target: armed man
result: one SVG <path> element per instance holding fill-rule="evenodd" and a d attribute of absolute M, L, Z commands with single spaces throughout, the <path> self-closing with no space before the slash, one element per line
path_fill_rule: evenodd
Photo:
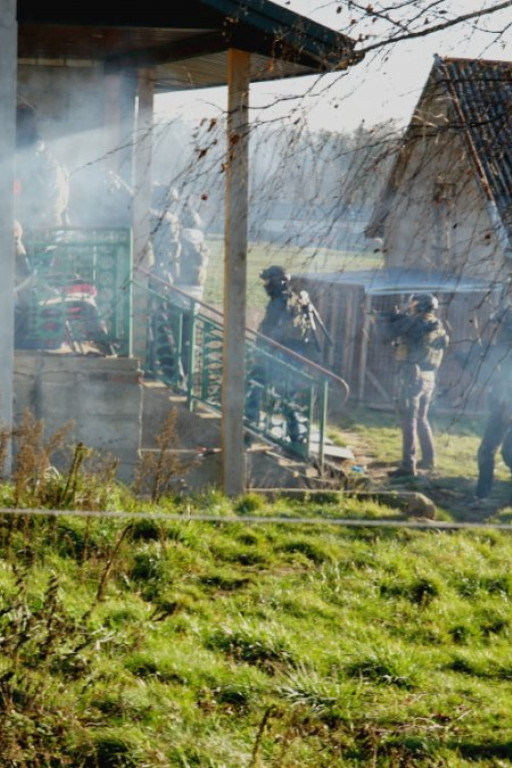
<path fill-rule="evenodd" d="M 488 401 L 489 413 L 483 435 L 477 452 L 478 478 L 472 506 L 484 505 L 491 493 L 494 478 L 495 458 L 498 449 L 501 444 L 501 455 L 506 465 L 512 472 L 512 400 L 510 396 L 512 379 L 512 307 L 505 304 L 490 318 L 494 325 L 493 339 L 486 355 L 485 368 L 491 376 L 491 384 Z"/>
<path fill-rule="evenodd" d="M 290 350 L 315 362 L 319 361 L 321 346 L 317 333 L 318 327 L 322 330 L 328 340 L 331 341 L 326 329 L 306 291 L 297 292 L 292 289 L 290 276 L 281 266 L 273 265 L 261 271 L 259 276 L 269 297 L 264 317 L 258 327 L 258 332 Z M 273 387 L 277 395 L 283 397 L 283 411 L 286 422 L 288 439 L 291 444 L 301 444 L 305 439 L 305 429 L 301 423 L 299 402 L 301 398 L 300 386 L 298 382 L 292 385 L 294 391 L 289 391 L 290 384 L 284 384 L 276 370 L 273 369 L 272 362 L 275 358 L 284 359 L 281 351 L 270 347 L 266 350 L 267 354 L 256 354 L 252 368 L 249 373 L 249 386 L 246 404 L 246 418 L 249 424 L 258 425 L 260 416 L 261 404 L 265 386 Z M 265 350 L 264 344 L 260 341 L 259 346 Z M 290 361 L 299 367 L 299 362 Z M 248 436 L 245 443 L 251 444 Z"/>
<path fill-rule="evenodd" d="M 415 476 L 417 469 L 433 469 L 435 465 L 435 451 L 432 431 L 428 415 L 435 389 L 437 372 L 449 342 L 449 338 L 442 322 L 437 316 L 438 299 L 430 293 L 416 293 L 410 296 L 406 313 L 379 314 L 382 338 L 391 342 L 395 350 L 395 356 L 398 366 L 398 390 L 397 405 L 401 417 L 402 439 L 402 460 L 398 469 L 389 473 L 391 477 Z M 417 441 L 421 448 L 421 460 L 417 461 Z"/>

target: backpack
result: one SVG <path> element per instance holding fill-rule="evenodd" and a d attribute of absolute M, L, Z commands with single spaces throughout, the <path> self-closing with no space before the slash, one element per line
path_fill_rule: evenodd
<path fill-rule="evenodd" d="M 179 279 L 176 281 L 178 285 L 185 284 L 203 286 L 206 280 L 207 270 L 210 252 L 208 247 L 204 241 L 204 235 L 199 229 L 182 229 L 181 243 L 180 272 Z"/>

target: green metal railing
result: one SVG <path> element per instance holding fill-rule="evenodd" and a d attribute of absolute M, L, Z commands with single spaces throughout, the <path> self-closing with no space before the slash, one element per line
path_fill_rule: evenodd
<path fill-rule="evenodd" d="M 186 396 L 191 411 L 199 402 L 219 414 L 222 410 L 223 357 L 223 316 L 220 312 L 139 267 L 132 273 L 132 238 L 130 229 L 89 230 L 61 228 L 27 233 L 24 239 L 36 278 L 29 320 L 29 348 L 51 348 L 60 344 L 64 304 L 42 294 L 50 288 L 64 286 L 77 275 L 97 289 L 96 302 L 99 315 L 106 325 L 108 337 L 120 357 L 133 355 L 133 328 L 142 329 L 142 338 L 147 333 L 142 365 L 145 372 Z M 250 329 L 245 330 L 246 409 L 245 426 L 247 433 L 283 447 L 305 459 L 316 456 L 322 467 L 329 394 L 334 390 L 340 406 L 346 401 L 349 391 L 347 384 L 333 373 Z"/>
<path fill-rule="evenodd" d="M 245 427 L 248 435 L 256 435 L 264 440 L 281 446 L 306 460 L 315 456 L 322 467 L 327 419 L 329 391 L 334 390 L 341 406 L 346 400 L 350 391 L 346 382 L 329 371 L 254 331 L 246 328 L 246 408 Z M 222 410 L 222 380 L 223 316 L 218 311 L 139 268 L 135 274 L 134 291 L 147 291 L 148 334 L 145 374 L 162 381 L 177 392 L 186 395 L 191 411 L 200 402 L 219 414 Z M 155 329 L 155 316 L 162 325 Z M 172 350 L 166 348 L 166 339 Z"/>
<path fill-rule="evenodd" d="M 97 293 L 95 300 L 99 316 L 106 326 L 108 339 L 115 347 L 120 356 L 132 356 L 132 237 L 131 229 L 95 229 L 59 228 L 48 230 L 34 230 L 25 232 L 24 242 L 34 274 L 33 291 L 33 301 L 28 319 L 30 334 L 34 347 L 51 347 L 58 342 L 64 307 L 51 299 L 51 289 L 61 290 L 76 276 L 95 287 Z"/>

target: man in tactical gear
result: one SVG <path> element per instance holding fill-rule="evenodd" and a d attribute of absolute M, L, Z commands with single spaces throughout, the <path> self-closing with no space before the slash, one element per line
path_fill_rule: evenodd
<path fill-rule="evenodd" d="M 199 310 L 198 301 L 202 301 L 210 252 L 205 239 L 200 216 L 190 205 L 184 205 L 182 217 L 176 213 L 179 196 L 176 189 L 163 184 L 154 184 L 151 212 L 152 236 L 155 258 L 150 287 L 155 291 L 151 300 L 147 365 L 151 371 L 160 368 L 167 382 L 182 390 L 186 385 L 189 372 L 194 316 Z M 171 284 L 179 290 L 170 290 Z"/>
<path fill-rule="evenodd" d="M 269 299 L 264 316 L 258 328 L 258 332 L 287 348 L 316 362 L 319 352 L 319 345 L 315 333 L 315 319 L 318 315 L 306 291 L 298 293 L 291 288 L 291 277 L 281 266 L 273 265 L 260 272 L 260 276 Z M 268 385 L 272 386 L 278 397 L 282 397 L 284 414 L 287 428 L 287 436 L 291 444 L 300 444 L 304 441 L 306 432 L 301 424 L 300 411 L 301 392 L 298 384 L 294 383 L 294 391 L 289 391 L 289 385 L 279 381 L 279 374 L 272 370 L 272 358 L 283 358 L 282 353 L 274 348 L 268 348 L 269 355 L 256 354 L 253 366 L 249 374 L 249 386 L 246 404 L 246 417 L 248 422 L 258 425 L 264 388 Z M 260 341 L 259 346 L 265 348 Z"/>
<path fill-rule="evenodd" d="M 270 338 L 297 353 L 314 361 L 319 362 L 320 345 L 316 335 L 316 322 L 327 335 L 327 332 L 307 292 L 303 290 L 299 292 L 294 291 L 291 286 L 291 277 L 282 267 L 274 265 L 260 272 L 260 277 L 263 281 L 265 290 L 271 300 L 267 305 L 264 317 L 258 328 L 258 332 Z"/>
<path fill-rule="evenodd" d="M 164 184 L 154 183 L 152 189 L 152 204 L 150 212 L 151 235 L 155 262 L 152 268 L 149 283 L 150 291 L 148 337 L 146 367 L 153 372 L 159 371 L 168 385 L 182 389 L 186 385 L 183 364 L 178 342 L 180 318 L 175 309 L 175 298 L 170 287 L 175 284 L 180 272 L 181 245 L 180 240 L 180 223 L 177 215 L 169 209 L 175 202 L 175 190 Z"/>
<path fill-rule="evenodd" d="M 39 134 L 35 109 L 27 104 L 19 104 L 16 111 L 16 147 L 15 170 L 15 214 L 27 229 L 39 229 L 66 226 L 69 222 L 68 208 L 69 202 L 69 175 L 65 166 L 57 160 Z"/>
<path fill-rule="evenodd" d="M 494 478 L 495 456 L 500 444 L 502 458 L 512 472 L 512 400 L 510 395 L 512 379 L 512 307 L 506 306 L 497 312 L 491 319 L 495 324 L 494 338 L 486 356 L 486 371 L 489 367 L 492 374 L 492 381 L 489 393 L 489 415 L 477 453 L 478 471 L 478 478 L 475 493 L 475 506 L 483 502 L 490 496 Z"/>
<path fill-rule="evenodd" d="M 433 469 L 435 465 L 435 453 L 432 431 L 428 418 L 428 414 L 436 383 L 436 375 L 443 358 L 449 339 L 442 322 L 437 316 L 438 299 L 430 293 L 415 293 L 410 297 L 407 311 L 386 316 L 383 337 L 392 342 L 398 367 L 399 384 L 397 402 L 401 417 L 402 439 L 402 461 L 398 469 L 389 474 L 393 477 L 415 476 L 417 469 Z M 418 439 L 421 451 L 421 461 L 416 461 L 416 444 Z"/>

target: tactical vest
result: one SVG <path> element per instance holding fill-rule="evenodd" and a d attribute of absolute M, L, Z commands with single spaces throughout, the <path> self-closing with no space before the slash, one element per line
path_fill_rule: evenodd
<path fill-rule="evenodd" d="M 419 318 L 417 328 L 413 327 L 405 340 L 407 362 L 416 364 L 424 371 L 436 371 L 439 367 L 444 356 L 444 352 L 448 345 L 449 339 L 441 321 L 430 313 Z"/>
<path fill-rule="evenodd" d="M 185 229 L 182 232 L 179 276 L 175 283 L 178 285 L 182 284 L 202 286 L 205 284 L 210 251 L 204 240 L 203 233 L 199 230 Z"/>

